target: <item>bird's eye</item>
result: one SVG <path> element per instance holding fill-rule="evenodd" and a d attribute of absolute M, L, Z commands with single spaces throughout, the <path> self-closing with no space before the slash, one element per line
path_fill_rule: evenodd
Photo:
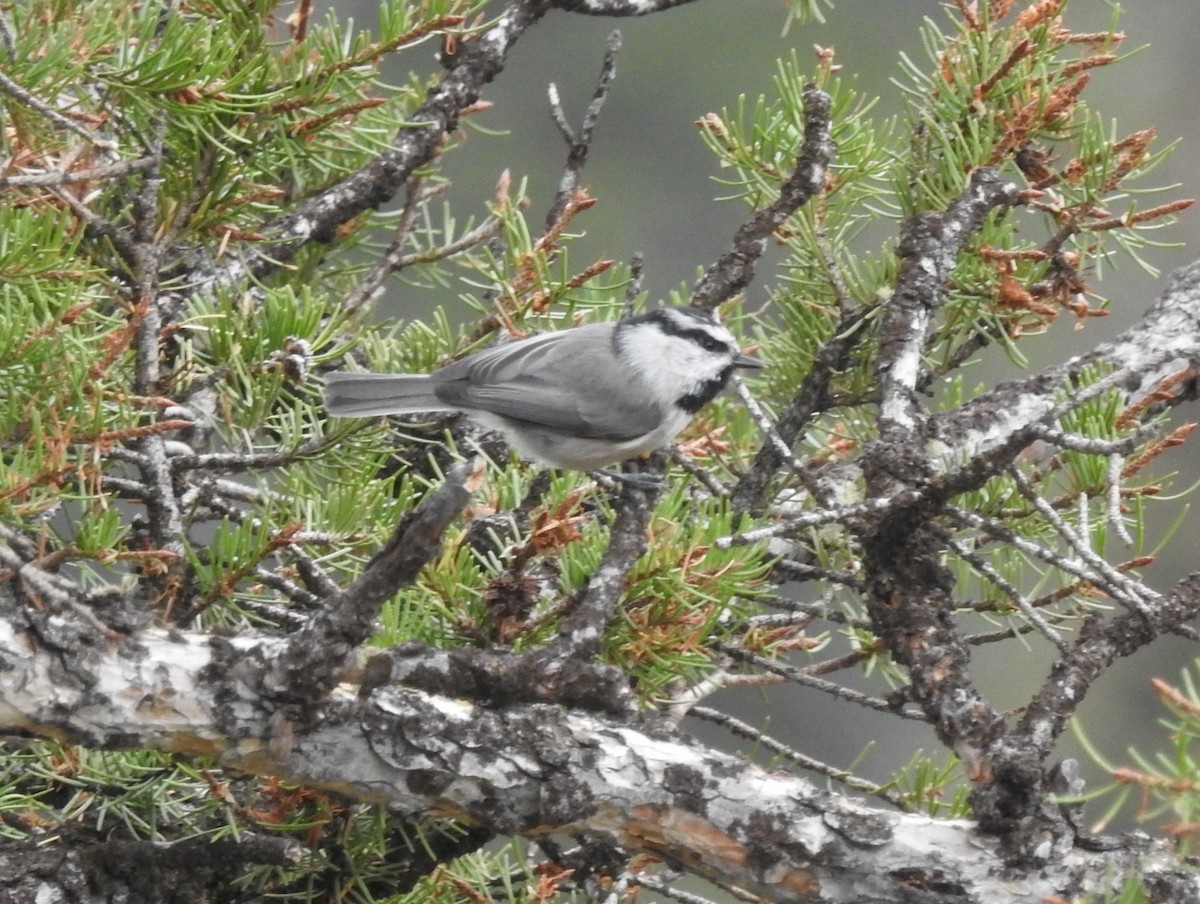
<path fill-rule="evenodd" d="M 701 340 L 701 345 L 703 349 L 709 352 L 717 352 L 724 349 L 724 343 L 721 342 L 710 336 L 704 336 Z"/>

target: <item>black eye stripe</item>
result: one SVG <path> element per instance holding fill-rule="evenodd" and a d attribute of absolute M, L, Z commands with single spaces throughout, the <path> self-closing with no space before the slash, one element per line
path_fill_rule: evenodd
<path fill-rule="evenodd" d="M 662 310 L 657 310 L 633 319 L 629 323 L 640 321 L 657 323 L 665 334 L 687 339 L 710 351 L 720 348 L 728 351 L 732 351 L 728 342 L 714 335 L 709 331 L 702 328 L 689 326 L 679 322 L 675 317 Z M 704 315 L 684 309 L 678 309 L 673 313 L 702 322 L 707 320 Z"/>
<path fill-rule="evenodd" d="M 718 338 L 703 330 L 697 329 L 686 329 L 674 331 L 668 329 L 664 331 L 671 335 L 673 335 L 688 339 L 694 342 L 703 348 L 712 351 L 718 348 L 727 349 L 728 345 Z"/>

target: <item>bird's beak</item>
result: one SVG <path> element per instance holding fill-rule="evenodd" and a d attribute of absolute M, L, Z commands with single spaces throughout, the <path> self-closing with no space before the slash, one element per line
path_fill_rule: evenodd
<path fill-rule="evenodd" d="M 743 354 L 737 354 L 733 360 L 733 366 L 738 368 L 751 369 L 761 369 L 765 367 L 767 363 L 760 359 Z"/>

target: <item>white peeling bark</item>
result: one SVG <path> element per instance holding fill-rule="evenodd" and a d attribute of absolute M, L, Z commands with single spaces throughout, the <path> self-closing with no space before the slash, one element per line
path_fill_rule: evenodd
<path fill-rule="evenodd" d="M 32 644 L 18 622 L 0 620 L 0 732 L 19 730 L 109 749 L 143 747 L 211 757 L 227 768 L 277 776 L 411 813 L 437 813 L 492 827 L 500 833 L 533 836 L 557 831 L 609 839 L 629 852 L 644 851 L 722 884 L 748 890 L 770 901 L 858 902 L 902 899 L 906 889 L 925 888 L 928 901 L 1040 900 L 1071 888 L 1101 890 L 1113 874 L 1110 857 L 1077 851 L 1059 868 L 1021 876 L 1006 872 L 988 839 L 977 835 L 971 822 L 888 812 L 822 790 L 809 782 L 712 751 L 674 732 L 638 729 L 597 715 L 540 704 L 491 709 L 465 701 L 393 686 L 360 699 L 355 688 L 343 686 L 318 710 L 299 719 L 272 706 L 255 693 L 253 679 L 284 647 L 273 638 L 216 639 L 195 633 L 148 629 L 119 644 L 100 640 L 87 651 L 64 654 Z"/>

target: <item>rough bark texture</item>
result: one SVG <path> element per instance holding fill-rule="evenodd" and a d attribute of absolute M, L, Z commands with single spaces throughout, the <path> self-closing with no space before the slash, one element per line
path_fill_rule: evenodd
<path fill-rule="evenodd" d="M 404 814 L 442 812 L 502 834 L 538 836 L 561 832 L 605 839 L 627 851 L 642 851 L 719 882 L 752 891 L 768 901 L 855 902 L 898 900 L 948 902 L 1038 899 L 1105 889 L 1115 862 L 1157 875 L 1183 893 L 1200 895 L 1200 880 L 1173 866 L 1166 852 L 1149 844 L 1096 854 L 1077 848 L 1057 856 L 1054 870 L 1014 871 L 972 823 L 885 812 L 705 748 L 676 733 L 543 703 L 495 708 L 399 687 L 380 688 L 362 699 L 352 687 L 337 691 L 309 724 L 282 724 L 273 705 L 255 694 L 253 674 L 284 653 L 281 641 L 248 637 L 222 643 L 200 634 L 147 629 L 125 640 L 69 653 L 30 646 L 26 633 L 7 618 L 0 623 L 0 661 L 7 689 L 0 707 L 0 729 L 56 737 L 96 748 L 152 747 L 213 759 L 229 769 L 281 777 L 357 800 L 384 804 Z M 79 844 L 64 836 L 39 846 L 46 868 L 23 870 L 13 896 L 58 887 L 66 901 L 116 901 L 115 883 L 133 881 L 114 866 L 123 849 Z M 295 851 L 281 842 L 241 851 L 242 862 L 275 862 Z M 190 855 L 184 847 L 146 845 L 164 869 Z M 0 609 L 9 617 L 15 612 L 12 592 L 0 587 Z M 243 679 L 222 665 L 232 653 L 243 666 Z M 131 900 L 149 900 L 131 886 Z M 191 861 L 205 876 L 204 859 Z"/>
<path fill-rule="evenodd" d="M 288 839 L 248 837 L 227 841 L 136 842 L 107 840 L 84 831 L 62 828 L 52 836 L 0 845 L 0 899 L 7 904 L 110 904 L 121 902 L 154 901 L 163 904 L 185 904 L 229 900 L 229 875 L 251 865 L 285 865 L 299 861 L 302 846 Z"/>

